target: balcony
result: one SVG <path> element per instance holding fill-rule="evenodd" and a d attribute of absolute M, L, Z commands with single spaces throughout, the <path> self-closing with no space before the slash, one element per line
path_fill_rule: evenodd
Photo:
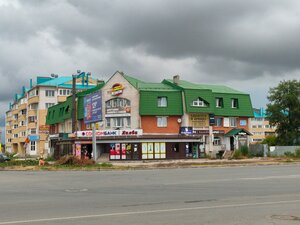
<path fill-rule="evenodd" d="M 28 129 L 37 128 L 37 123 L 35 122 L 32 122 L 28 123 L 27 129 L 28 127 Z"/>
<path fill-rule="evenodd" d="M 33 103 L 39 103 L 39 96 L 34 96 L 28 99 L 28 103 L 27 104 L 29 105 Z"/>
<path fill-rule="evenodd" d="M 19 106 L 18 107 L 18 111 L 20 111 L 24 109 L 26 109 L 27 105 L 28 104 L 24 103 Z"/>
<path fill-rule="evenodd" d="M 32 109 L 28 111 L 27 115 L 28 117 L 31 116 L 37 116 L 37 110 L 33 109 Z"/>

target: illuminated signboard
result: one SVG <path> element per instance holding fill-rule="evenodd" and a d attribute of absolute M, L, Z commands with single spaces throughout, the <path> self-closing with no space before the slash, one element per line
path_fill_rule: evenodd
<path fill-rule="evenodd" d="M 124 87 L 119 83 L 117 83 L 113 85 L 111 91 L 111 95 L 116 96 L 118 96 L 122 94 L 123 92 Z"/>

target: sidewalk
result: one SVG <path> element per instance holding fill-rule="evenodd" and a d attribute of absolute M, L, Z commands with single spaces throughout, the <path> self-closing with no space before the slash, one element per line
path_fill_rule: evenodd
<path fill-rule="evenodd" d="M 189 159 L 167 160 L 150 160 L 128 161 L 110 161 L 106 162 L 118 167 L 119 166 L 123 167 L 136 168 L 160 168 L 193 167 L 199 167 L 204 166 L 202 167 L 212 166 L 216 167 L 221 166 L 219 167 L 226 166 L 235 166 L 258 165 L 275 165 L 291 163 L 300 163 L 299 159 L 291 161 L 286 159 L 276 158 L 252 158 L 250 159 L 229 160 L 227 159 Z M 103 163 L 102 161 L 98 163 Z"/>

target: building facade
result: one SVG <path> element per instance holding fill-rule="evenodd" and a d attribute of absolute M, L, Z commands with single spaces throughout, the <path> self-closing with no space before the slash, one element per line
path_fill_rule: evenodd
<path fill-rule="evenodd" d="M 270 125 L 268 120 L 266 116 L 266 112 L 264 108 L 258 108 L 260 109 L 255 108 L 253 109 L 254 115 L 254 117 L 250 119 L 249 118 L 250 127 L 250 131 L 253 135 L 251 138 L 251 144 L 253 144 L 258 143 L 262 141 L 268 136 L 276 135 L 276 127 Z"/>
<path fill-rule="evenodd" d="M 71 118 L 69 114 L 59 115 L 58 112 L 63 112 L 68 101 L 51 107 L 48 112 L 47 123 L 51 127 L 50 132 L 51 145 L 56 156 L 59 157 L 67 153 L 84 157 L 86 153 L 91 157 L 92 145 L 92 133 L 90 124 L 84 124 L 84 110 L 83 99 L 91 93 L 100 93 L 102 100 L 102 120 L 96 124 L 97 148 L 97 156 L 105 156 L 112 160 L 175 159 L 204 157 L 207 153 L 214 155 L 221 151 L 237 149 L 241 145 L 248 145 L 249 126 L 248 119 L 253 115 L 250 95 L 223 86 L 211 85 L 200 85 L 180 80 L 179 76 L 175 76 L 173 80 L 164 80 L 160 83 L 147 83 L 117 71 L 106 83 L 92 90 L 80 93 L 77 97 L 77 129 L 75 133 L 67 132 L 59 129 L 62 125 L 64 128 Z"/>
<path fill-rule="evenodd" d="M 59 77 L 57 75 L 49 77 L 37 77 L 35 85 L 31 79 L 29 88 L 23 87 L 22 94 L 16 94 L 14 101 L 10 106 L 8 111 L 6 113 L 6 152 L 16 153 L 23 155 L 41 156 L 49 153 L 49 144 L 48 142 L 49 128 L 46 124 L 46 119 L 48 108 L 58 103 L 63 103 L 72 92 L 72 76 Z M 76 89 L 83 90 L 90 88 L 95 87 L 97 82 L 95 79 L 90 78 L 89 79 L 85 73 L 80 78 L 76 79 Z"/>

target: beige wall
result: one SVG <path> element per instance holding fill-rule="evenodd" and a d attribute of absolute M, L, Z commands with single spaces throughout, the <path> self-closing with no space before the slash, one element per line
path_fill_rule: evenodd
<path fill-rule="evenodd" d="M 140 117 L 139 112 L 139 93 L 121 74 L 117 72 L 112 76 L 101 90 L 102 90 L 102 100 L 103 104 L 102 105 L 103 115 L 105 115 L 105 102 L 109 100 L 117 97 L 129 99 L 131 103 L 131 112 L 130 110 L 131 118 L 131 129 L 140 129 L 141 127 Z M 112 90 L 112 86 L 117 83 L 121 84 L 124 87 L 123 92 L 121 95 L 117 96 L 112 96 L 111 92 Z M 104 121 L 102 130 L 103 129 L 105 129 L 106 122 L 104 117 L 103 119 Z"/>

